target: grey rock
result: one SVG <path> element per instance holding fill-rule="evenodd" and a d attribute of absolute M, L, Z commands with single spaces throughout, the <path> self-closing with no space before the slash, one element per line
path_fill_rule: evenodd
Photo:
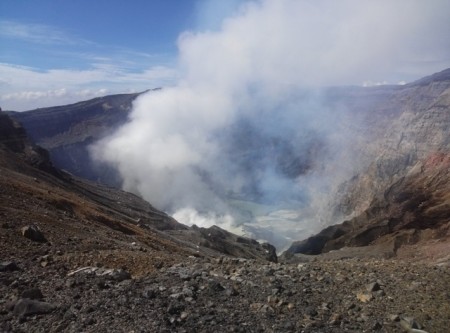
<path fill-rule="evenodd" d="M 413 318 L 412 317 L 404 316 L 405 317 L 401 317 L 400 322 L 401 327 L 405 329 L 405 330 L 418 329 L 420 330 L 422 328 L 420 324 Z"/>
<path fill-rule="evenodd" d="M 375 292 L 381 290 L 381 288 L 379 284 L 377 283 L 379 282 L 375 282 L 371 283 L 367 285 L 366 286 L 366 290 L 369 292 Z"/>
<path fill-rule="evenodd" d="M 218 282 L 214 280 L 210 281 L 209 281 L 208 285 L 208 289 L 212 291 L 217 292 L 225 290 L 225 288 Z"/>
<path fill-rule="evenodd" d="M 318 312 L 312 307 L 307 307 L 305 311 L 305 314 L 311 317 L 314 317 L 318 315 Z"/>
<path fill-rule="evenodd" d="M 392 315 L 390 315 L 389 318 L 390 321 L 396 322 L 400 321 L 400 316 L 396 314 Z"/>
<path fill-rule="evenodd" d="M 63 315 L 64 320 L 68 320 L 70 321 L 75 319 L 76 317 L 76 316 L 72 310 L 70 309 L 69 309 L 64 313 L 64 317 Z"/>
<path fill-rule="evenodd" d="M 21 230 L 21 234 L 25 237 L 33 241 L 40 242 L 47 242 L 47 240 L 42 232 L 38 226 L 33 224 L 34 225 L 29 225 L 22 228 Z"/>
<path fill-rule="evenodd" d="M 35 300 L 27 299 L 20 299 L 15 305 L 13 311 L 14 315 L 21 317 L 36 314 L 47 314 L 53 311 L 57 308 L 56 305 L 49 303 Z"/>
<path fill-rule="evenodd" d="M 19 270 L 19 268 L 15 262 L 13 261 L 5 261 L 0 263 L 0 272 L 10 272 Z"/>
<path fill-rule="evenodd" d="M 32 289 L 27 289 L 22 292 L 21 297 L 35 300 L 43 299 L 44 297 L 40 289 L 36 288 L 30 288 Z"/>
<path fill-rule="evenodd" d="M 157 297 L 157 291 L 154 289 L 150 288 L 146 288 L 142 293 L 142 296 L 147 299 L 153 299 Z"/>
<path fill-rule="evenodd" d="M 88 326 L 93 325 L 97 322 L 96 321 L 93 317 L 89 317 L 84 320 L 84 324 Z"/>
<path fill-rule="evenodd" d="M 383 328 L 382 324 L 378 323 L 380 322 L 375 322 L 373 326 L 372 327 L 372 331 L 378 331 L 382 329 Z"/>
<path fill-rule="evenodd" d="M 94 274 L 98 276 L 103 277 L 110 280 L 114 280 L 120 282 L 126 280 L 131 279 L 131 277 L 130 273 L 122 269 L 108 269 L 97 267 L 85 267 L 78 269 L 69 273 L 68 272 L 68 276 L 72 276 L 80 274 Z"/>
<path fill-rule="evenodd" d="M 185 310 L 185 308 L 183 304 L 176 302 L 171 302 L 167 308 L 167 313 L 172 315 L 177 314 L 179 314 Z"/>
<path fill-rule="evenodd" d="M 229 296 L 235 296 L 239 295 L 239 293 L 236 288 L 233 287 L 231 288 L 226 289 L 226 295 Z"/>

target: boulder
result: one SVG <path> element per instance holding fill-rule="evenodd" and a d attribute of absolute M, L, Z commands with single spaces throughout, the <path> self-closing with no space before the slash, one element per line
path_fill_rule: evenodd
<path fill-rule="evenodd" d="M 30 288 L 32 289 L 27 289 L 22 292 L 21 297 L 24 298 L 36 300 L 43 299 L 44 297 L 40 289 L 38 288 Z"/>
<path fill-rule="evenodd" d="M 14 271 L 19 270 L 19 268 L 15 262 L 11 261 L 3 261 L 5 262 L 0 262 L 0 272 L 10 272 Z"/>
<path fill-rule="evenodd" d="M 97 276 L 105 277 L 107 279 L 116 281 L 120 282 L 128 279 L 132 279 L 130 273 L 122 269 L 110 269 L 95 267 L 84 267 L 68 273 L 68 276 L 72 276 L 78 274 L 94 274 Z"/>
<path fill-rule="evenodd" d="M 47 242 L 47 240 L 42 232 L 38 226 L 33 224 L 34 225 L 29 225 L 22 228 L 21 230 L 21 234 L 25 237 L 33 241 L 38 242 Z"/>
<path fill-rule="evenodd" d="M 34 300 L 28 299 L 24 298 L 26 299 L 21 299 L 16 303 L 14 307 L 13 312 L 16 316 L 21 316 L 19 317 L 37 314 L 47 314 L 55 310 L 56 306 L 52 304 L 45 302 Z"/>

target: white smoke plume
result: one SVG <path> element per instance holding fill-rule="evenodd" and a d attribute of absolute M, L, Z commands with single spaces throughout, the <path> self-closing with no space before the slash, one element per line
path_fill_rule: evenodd
<path fill-rule="evenodd" d="M 100 141 L 92 150 L 97 159 L 115 165 L 123 178 L 123 188 L 138 193 L 157 207 L 168 211 L 182 222 L 207 226 L 213 223 L 234 231 L 240 230 L 254 237 L 271 241 L 281 248 L 297 238 L 302 238 L 324 226 L 318 221 L 322 216 L 327 224 L 339 222 L 324 217 L 330 193 L 343 180 L 354 172 L 358 163 L 350 161 L 356 133 L 348 126 L 346 110 L 333 110 L 326 106 L 317 87 L 324 86 L 388 81 L 401 75 L 413 75 L 412 68 L 418 68 L 427 73 L 440 70 L 448 60 L 449 2 L 444 0 L 423 1 L 419 0 L 344 1 L 264 0 L 244 2 L 231 15 L 223 20 L 218 29 L 182 33 L 179 38 L 179 79 L 176 85 L 147 93 L 136 100 L 129 121 L 112 136 Z"/>

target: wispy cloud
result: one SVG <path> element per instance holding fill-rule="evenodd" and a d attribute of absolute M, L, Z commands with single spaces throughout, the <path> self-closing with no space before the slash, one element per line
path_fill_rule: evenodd
<path fill-rule="evenodd" d="M 0 104 L 2 108 L 19 111 L 32 109 L 40 107 L 66 104 L 110 93 L 117 93 L 141 91 L 152 88 L 171 85 L 177 77 L 177 72 L 172 68 L 161 66 L 155 66 L 132 71 L 110 64 L 99 63 L 86 70 L 66 69 L 54 69 L 42 71 L 30 67 L 20 66 L 4 63 L 0 63 Z"/>
<path fill-rule="evenodd" d="M 26 23 L 8 20 L 0 20 L 0 36 L 4 37 L 38 44 L 51 45 L 64 45 L 87 44 L 94 44 L 91 42 L 86 40 L 69 34 L 55 27 L 42 24 Z"/>
<path fill-rule="evenodd" d="M 15 49 L 16 44 L 10 48 L 5 48 L 0 54 L 0 105 L 5 109 L 21 111 L 40 107 L 66 104 L 108 93 L 119 93 L 140 91 L 161 86 L 167 86 L 174 82 L 177 75 L 175 68 L 173 56 L 165 54 L 153 54 L 116 45 L 103 45 L 74 35 L 54 26 L 0 19 L 0 40 L 6 44 L 10 41 L 17 41 L 22 43 L 20 47 Z"/>

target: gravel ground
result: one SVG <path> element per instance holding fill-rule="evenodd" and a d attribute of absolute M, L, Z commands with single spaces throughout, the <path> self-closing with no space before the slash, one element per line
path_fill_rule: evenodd
<path fill-rule="evenodd" d="M 445 265 L 427 265 L 395 260 L 365 260 L 357 259 L 326 261 L 319 260 L 297 264 L 264 263 L 259 261 L 224 257 L 211 259 L 190 257 L 181 262 L 161 267 L 146 276 L 134 278 L 123 270 L 109 270 L 97 267 L 76 272 L 68 270 L 62 253 L 11 263 L 8 267 L 4 261 L 0 275 L 1 310 L 0 314 L 1 332 L 373 332 L 448 332 L 450 321 L 450 268 Z"/>

